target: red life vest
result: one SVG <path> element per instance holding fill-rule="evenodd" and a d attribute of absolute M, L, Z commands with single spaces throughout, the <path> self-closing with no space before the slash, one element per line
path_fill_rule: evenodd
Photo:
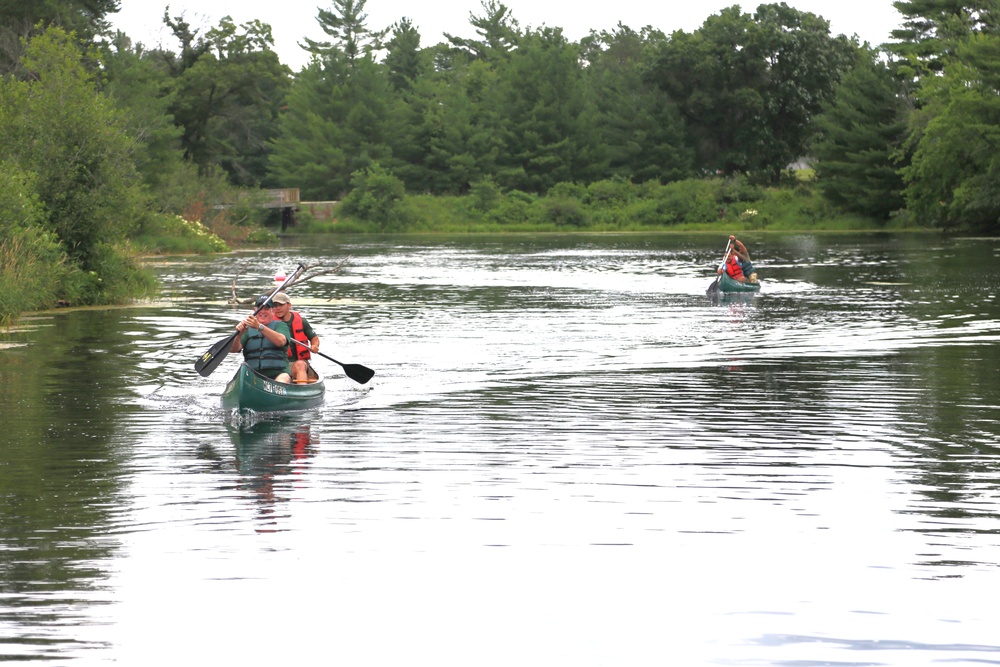
<path fill-rule="evenodd" d="M 300 313 L 292 311 L 291 318 L 288 323 L 291 329 L 292 335 L 294 339 L 305 344 L 308 347 L 302 347 L 293 343 L 289 344 L 288 355 L 291 361 L 300 360 L 307 360 L 311 357 L 310 342 L 304 331 L 302 319 Z"/>
<path fill-rule="evenodd" d="M 744 278 L 742 269 L 739 261 L 735 254 L 731 254 L 727 260 L 725 269 L 728 275 L 732 278 L 738 280 Z"/>

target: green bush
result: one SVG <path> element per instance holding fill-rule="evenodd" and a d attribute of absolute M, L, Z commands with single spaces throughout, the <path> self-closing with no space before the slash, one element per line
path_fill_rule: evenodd
<path fill-rule="evenodd" d="M 510 198 L 508 197 L 503 199 L 500 205 L 486 215 L 486 219 L 490 222 L 495 224 L 507 226 L 520 225 L 527 223 L 532 220 L 532 205 L 518 198 Z"/>
<path fill-rule="evenodd" d="M 588 217 L 580 202 L 572 199 L 546 199 L 543 203 L 543 219 L 560 227 L 572 227 L 581 228 L 588 225 Z"/>
<path fill-rule="evenodd" d="M 631 221 L 641 226 L 652 226 L 676 224 L 678 221 L 674 212 L 667 205 L 665 201 L 657 199 L 644 199 L 636 202 L 628 208 L 628 216 Z"/>
<path fill-rule="evenodd" d="M 703 223 L 718 220 L 720 208 L 716 195 L 716 187 L 711 181 L 703 180 L 684 180 L 665 185 L 660 192 L 658 210 L 663 214 L 666 224 L 691 223 Z"/>
<path fill-rule="evenodd" d="M 340 208 L 344 215 L 355 217 L 375 225 L 379 231 L 403 231 L 415 221 L 415 217 L 405 198 L 405 187 L 402 181 L 387 171 L 377 163 L 373 163 L 370 167 L 354 172 L 351 180 L 352 190 L 344 199 Z"/>
<path fill-rule="evenodd" d="M 718 192 L 717 196 L 720 203 L 727 204 L 742 202 L 753 202 L 758 201 L 765 196 L 764 190 L 760 187 L 752 183 L 742 174 L 736 175 L 722 179 L 714 179 L 718 187 Z"/>
<path fill-rule="evenodd" d="M 473 182 L 470 189 L 469 197 L 471 200 L 471 209 L 477 211 L 484 213 L 490 211 L 499 205 L 503 198 L 503 195 L 499 187 L 489 178 Z"/>
<path fill-rule="evenodd" d="M 590 184 L 587 188 L 586 202 L 593 206 L 622 206 L 633 200 L 636 196 L 637 190 L 633 184 L 624 178 L 616 177 L 617 178 L 603 180 Z"/>
<path fill-rule="evenodd" d="M 506 198 L 511 201 L 520 201 L 525 203 L 531 205 L 538 201 L 538 197 L 530 193 L 519 190 L 511 190 L 506 194 Z"/>
<path fill-rule="evenodd" d="M 81 295 L 75 299 L 70 299 L 71 303 L 113 304 L 126 302 L 137 297 L 147 297 L 155 293 L 157 286 L 152 274 L 140 267 L 136 261 L 134 252 L 130 246 L 119 244 L 99 244 L 94 255 L 93 270 L 87 272 Z M 106 280 L 103 276 L 114 276 L 114 280 Z"/>
<path fill-rule="evenodd" d="M 575 183 L 567 182 L 561 182 L 550 188 L 546 196 L 551 198 L 560 199 L 574 199 L 582 202 L 586 199 L 588 194 L 587 187 Z"/>
<path fill-rule="evenodd" d="M 75 304 L 122 302 L 149 293 L 151 279 L 137 268 L 125 240 L 133 233 L 149 202 L 135 164 L 136 143 L 125 116 L 109 97 L 99 93 L 89 65 L 93 54 L 83 55 L 74 36 L 52 26 L 26 43 L 20 64 L 30 76 L 0 78 L 0 163 L 0 189 L 9 191 L 0 197 L 0 224 L 4 246 L 0 281 L 21 310 L 53 306 L 59 300 Z M 11 318 L 12 304 L 0 305 L 0 317 Z M 22 170 L 30 164 L 31 173 Z"/>

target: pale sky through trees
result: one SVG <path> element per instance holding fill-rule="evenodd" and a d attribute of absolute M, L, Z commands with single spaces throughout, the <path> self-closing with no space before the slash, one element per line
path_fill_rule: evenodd
<path fill-rule="evenodd" d="M 307 53 L 298 47 L 304 36 L 317 40 L 325 39 L 316 19 L 319 8 L 330 9 L 333 4 L 324 0 L 170 0 L 122 0 L 120 13 L 110 16 L 112 25 L 148 47 L 162 46 L 175 52 L 179 45 L 162 23 L 164 10 L 169 3 L 171 16 L 184 15 L 186 21 L 201 34 L 228 15 L 239 24 L 256 18 L 271 25 L 277 53 L 282 61 L 296 71 L 307 62 Z M 613 30 L 619 22 L 637 31 L 647 24 L 668 34 L 676 30 L 692 31 L 700 27 L 707 17 L 737 3 L 744 12 L 752 13 L 762 2 L 740 3 L 722 0 L 647 2 L 597 2 L 590 0 L 502 0 L 521 27 L 561 27 L 569 40 L 577 41 L 593 30 Z M 444 40 L 443 32 L 463 37 L 475 37 L 475 32 L 469 22 L 470 14 L 483 15 L 480 0 L 435 0 L 431 2 L 414 2 L 410 0 L 368 0 L 365 7 L 369 28 L 376 30 L 390 26 L 405 16 L 415 25 L 421 36 L 421 45 L 427 47 Z M 874 46 L 889 40 L 891 31 L 899 26 L 902 17 L 889 0 L 785 0 L 790 7 L 820 15 L 831 23 L 831 34 L 857 35 Z"/>

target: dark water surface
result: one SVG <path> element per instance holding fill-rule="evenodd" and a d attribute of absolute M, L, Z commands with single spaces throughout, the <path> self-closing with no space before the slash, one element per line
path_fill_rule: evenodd
<path fill-rule="evenodd" d="M 763 235 L 746 239 L 765 284 L 759 295 L 712 302 L 704 294 L 726 241 L 712 236 L 632 236 L 314 239 L 273 252 L 161 261 L 162 300 L 141 306 L 38 314 L 0 337 L 0 384 L 4 413 L 0 434 L 0 661 L 139 664 L 344 665 L 1000 665 L 995 599 L 1000 587 L 1000 241 L 929 236 Z M 264 288 L 278 268 L 289 272 L 300 262 L 334 264 L 349 255 L 345 268 L 294 289 L 293 300 L 322 336 L 324 353 L 377 370 L 369 386 L 356 385 L 323 358 L 315 364 L 329 378 L 327 400 L 321 408 L 284 416 L 228 414 L 218 408 L 218 396 L 239 362 L 235 354 L 207 379 L 196 375 L 191 364 L 250 309 L 225 305 L 234 273 L 242 297 Z"/>

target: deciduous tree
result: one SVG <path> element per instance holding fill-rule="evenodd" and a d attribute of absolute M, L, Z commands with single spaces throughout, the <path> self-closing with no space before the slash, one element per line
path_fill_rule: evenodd
<path fill-rule="evenodd" d="M 780 3 L 760 5 L 754 15 L 743 14 L 736 5 L 708 18 L 695 33 L 675 32 L 661 49 L 653 73 L 654 80 L 678 105 L 692 134 L 701 168 L 712 171 L 743 172 L 762 180 L 775 182 L 787 165 L 804 154 L 812 131 L 811 122 L 830 98 L 842 72 L 851 64 L 856 46 L 843 36 L 831 37 L 827 20 Z"/>
<path fill-rule="evenodd" d="M 907 206 L 919 222 L 949 228 L 964 226 L 994 231 L 1000 229 L 1000 99 L 1000 36 L 976 34 L 955 43 L 955 55 L 945 59 L 941 76 L 925 77 L 921 95 L 926 105 L 914 121 L 923 125 L 911 137 L 914 149 L 911 164 L 904 169 Z"/>
<path fill-rule="evenodd" d="M 181 44 L 181 54 L 163 53 L 173 77 L 169 111 L 182 129 L 181 145 L 187 157 L 205 174 L 220 166 L 224 168 L 235 185 L 254 186 L 268 180 L 267 155 L 269 142 L 276 136 L 276 120 L 290 85 L 290 70 L 280 62 L 274 50 L 270 26 L 255 20 L 238 26 L 227 16 L 202 38 L 198 37 L 181 18 L 164 18 Z"/>
<path fill-rule="evenodd" d="M 43 228 L 55 234 L 73 264 L 81 270 L 77 284 L 62 285 L 65 295 L 81 303 L 116 301 L 129 293 L 139 276 L 122 243 L 137 222 L 145 202 L 139 183 L 140 179 L 133 160 L 135 143 L 128 130 L 127 120 L 108 97 L 96 91 L 95 82 L 83 65 L 84 56 L 64 30 L 52 27 L 29 41 L 21 64 L 31 76 L 22 81 L 9 78 L 0 81 L 0 158 L 30 175 L 45 213 Z"/>

